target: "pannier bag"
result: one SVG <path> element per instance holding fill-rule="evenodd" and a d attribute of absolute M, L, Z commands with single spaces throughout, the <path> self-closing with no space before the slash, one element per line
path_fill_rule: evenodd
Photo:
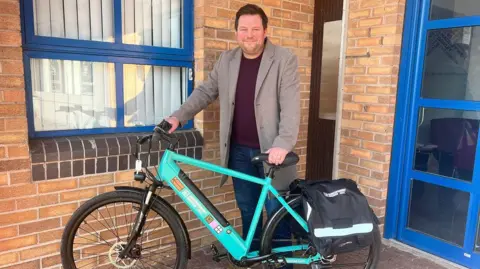
<path fill-rule="evenodd" d="M 308 224 L 309 232 L 309 237 L 315 248 L 323 257 L 343 253 L 359 250 L 372 244 L 374 240 L 374 226 L 378 225 L 378 220 L 374 213 L 370 207 L 366 198 L 360 191 L 354 181 L 349 179 L 339 179 L 335 180 L 301 180 L 296 182 L 302 194 L 305 218 Z"/>

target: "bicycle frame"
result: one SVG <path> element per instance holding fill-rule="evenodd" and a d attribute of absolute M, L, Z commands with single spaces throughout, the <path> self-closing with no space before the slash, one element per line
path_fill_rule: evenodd
<path fill-rule="evenodd" d="M 259 220 L 269 192 L 279 201 L 300 225 L 304 229 L 308 232 L 308 227 L 306 221 L 289 206 L 285 200 L 271 184 L 272 179 L 268 176 L 264 179 L 255 177 L 210 163 L 179 154 L 166 148 L 163 155 L 158 168 L 158 176 L 155 180 L 161 180 L 169 185 L 172 189 L 184 202 L 225 248 L 236 260 L 259 257 L 259 251 L 249 252 L 250 247 L 253 239 L 255 229 Z M 248 234 L 245 240 L 241 237 L 218 210 L 205 196 L 179 167 L 175 161 L 198 167 L 202 169 L 216 172 L 252 182 L 263 186 L 261 193 Z M 307 258 L 293 258 L 285 257 L 287 264 L 308 264 L 320 260 L 320 254 L 316 254 L 315 256 Z M 271 249 L 273 253 L 288 252 L 302 250 L 306 250 L 308 246 L 304 245 L 288 246 Z"/>

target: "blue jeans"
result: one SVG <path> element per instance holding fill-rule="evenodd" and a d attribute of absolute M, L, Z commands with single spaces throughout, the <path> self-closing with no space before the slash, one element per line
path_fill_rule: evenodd
<path fill-rule="evenodd" d="M 236 200 L 241 213 L 242 221 L 242 235 L 244 240 L 246 239 L 256 208 L 262 189 L 261 185 L 233 177 L 233 183 Z M 229 160 L 229 168 L 246 174 L 260 178 L 264 178 L 264 168 L 262 164 L 252 164 L 251 159 L 260 152 L 260 150 L 236 144 L 232 144 L 230 149 Z M 285 239 L 291 239 L 291 232 L 289 223 L 282 220 L 275 231 L 274 239 L 283 240 L 279 242 L 273 242 L 272 247 L 277 247 L 291 245 L 291 242 L 284 242 Z M 260 250 L 260 238 L 262 230 L 262 215 L 261 215 L 254 234 L 254 238 L 249 251 Z M 281 205 L 275 197 L 269 199 L 267 195 L 265 206 L 268 217 L 270 217 Z M 293 268 L 292 264 L 281 268 L 289 269 Z"/>

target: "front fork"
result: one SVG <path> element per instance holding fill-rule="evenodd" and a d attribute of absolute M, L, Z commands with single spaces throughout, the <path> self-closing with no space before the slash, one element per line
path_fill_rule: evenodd
<path fill-rule="evenodd" d="M 138 237 L 140 237 L 149 211 L 153 203 L 151 198 L 155 192 L 159 185 L 156 181 L 152 181 L 154 182 L 149 187 L 145 189 L 146 191 L 142 200 L 141 211 L 137 214 L 134 226 L 132 230 L 127 243 L 125 247 L 119 255 L 119 258 L 123 259 L 128 256 L 132 249 L 135 245 L 137 241 Z"/>

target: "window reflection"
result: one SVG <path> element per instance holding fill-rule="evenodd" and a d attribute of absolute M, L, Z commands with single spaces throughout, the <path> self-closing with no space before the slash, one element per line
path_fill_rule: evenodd
<path fill-rule="evenodd" d="M 480 117 L 479 112 L 458 110 L 426 108 L 420 108 L 416 142 L 414 169 L 431 173 L 443 176 L 455 178 L 466 181 L 472 181 L 476 148 L 478 139 L 479 121 Z"/>
<path fill-rule="evenodd" d="M 458 100 L 469 100 L 480 101 L 480 27 L 465 27 L 463 28 L 453 28 L 434 30 L 428 31 L 427 43 L 425 53 L 425 59 L 421 94 L 423 98 Z"/>
<path fill-rule="evenodd" d="M 411 189 L 410 205 L 408 219 L 408 227 L 418 231 L 444 240 L 457 245 L 463 246 L 466 227 L 466 223 L 469 201 L 470 197 L 469 193 L 464 192 L 416 180 L 412 180 Z"/>

